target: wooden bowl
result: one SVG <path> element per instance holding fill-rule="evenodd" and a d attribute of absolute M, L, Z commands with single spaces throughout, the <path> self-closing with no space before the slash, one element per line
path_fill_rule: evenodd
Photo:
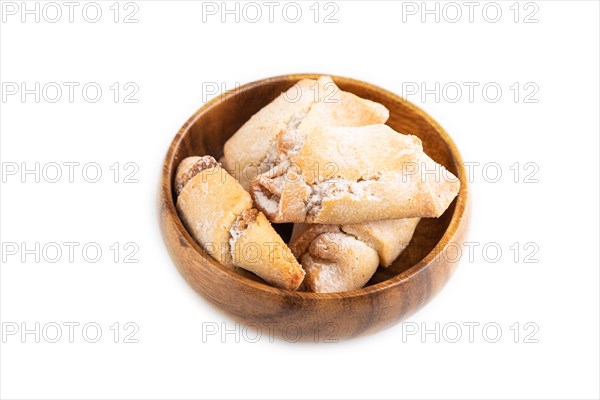
<path fill-rule="evenodd" d="M 256 112 L 298 81 L 305 78 L 317 79 L 318 74 L 297 74 L 269 78 L 248 84 L 218 97 L 204 105 L 187 121 L 174 138 L 164 161 L 160 199 L 160 217 L 163 236 L 171 256 L 182 275 L 194 289 L 242 323 L 265 334 L 276 334 L 289 341 L 310 340 L 320 341 L 351 337 L 374 332 L 399 321 L 418 310 L 440 291 L 458 264 L 457 246 L 462 246 L 466 232 L 468 191 L 466 174 L 460 154 L 450 137 L 430 116 L 403 98 L 373 85 L 349 78 L 331 77 L 341 89 L 385 105 L 390 111 L 388 125 L 397 131 L 417 135 L 422 141 L 426 153 L 461 179 L 461 191 L 446 212 L 438 219 L 422 219 L 409 246 L 388 269 L 380 268 L 364 288 L 348 292 L 325 294 L 288 291 L 269 286 L 259 280 L 240 276 L 221 265 L 207 254 L 192 238 L 177 215 L 174 200 L 173 181 L 178 163 L 186 157 L 196 155 L 211 155 L 218 159 L 222 154 L 224 142 Z M 290 233 L 278 227 L 284 237 Z"/>

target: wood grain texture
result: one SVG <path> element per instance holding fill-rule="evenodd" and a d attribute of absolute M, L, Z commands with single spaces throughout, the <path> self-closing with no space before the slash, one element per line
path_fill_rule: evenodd
<path fill-rule="evenodd" d="M 287 291 L 271 287 L 250 275 L 241 276 L 229 270 L 210 257 L 192 238 L 182 224 L 175 210 L 173 183 L 176 167 L 184 157 L 199 155 L 211 155 L 218 159 L 221 155 L 225 141 L 256 112 L 301 79 L 307 78 L 316 79 L 320 74 L 297 74 L 270 78 L 248 84 L 215 98 L 200 109 L 187 121 L 174 138 L 164 161 L 160 194 L 160 219 L 164 239 L 173 261 L 183 276 L 194 289 L 238 321 L 260 329 L 264 334 L 273 332 L 287 340 L 321 341 L 359 336 L 377 331 L 406 318 L 424 305 L 441 290 L 457 266 L 456 246 L 463 246 L 468 223 L 468 194 L 467 177 L 461 156 L 448 134 L 427 114 L 406 100 L 385 90 L 357 80 L 333 76 L 333 80 L 341 89 L 383 104 L 391 111 L 387 124 L 399 132 L 414 134 L 422 140 L 425 152 L 462 180 L 460 192 L 446 212 L 439 219 L 422 219 L 409 246 L 388 269 L 379 268 L 369 283 L 362 289 L 341 293 L 324 294 Z M 282 224 L 275 229 L 289 235 L 289 225 Z"/>

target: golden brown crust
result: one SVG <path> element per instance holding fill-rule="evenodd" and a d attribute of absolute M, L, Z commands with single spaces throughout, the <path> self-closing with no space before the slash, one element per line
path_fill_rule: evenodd
<path fill-rule="evenodd" d="M 318 237 L 326 233 L 344 233 L 351 236 L 373 248 L 377 253 L 379 260 L 379 266 L 388 267 L 408 245 L 412 237 L 420 219 L 414 218 L 412 219 L 400 219 L 375 221 L 359 224 L 340 225 L 332 224 L 310 224 L 300 223 L 294 224 L 292 235 L 289 243 L 289 247 L 294 255 L 302 261 L 303 254 L 307 252 L 314 240 Z"/>
<path fill-rule="evenodd" d="M 193 238 L 213 257 L 222 264 L 230 268 L 241 267 L 252 272 L 275 286 L 291 289 L 298 288 L 304 275 L 303 270 L 291 254 L 292 253 L 272 227 L 264 215 L 252 207 L 251 197 L 234 178 L 225 172 L 215 161 L 197 157 L 183 160 L 175 178 L 182 186 L 176 205 L 179 216 Z M 258 262 L 248 258 L 243 252 L 245 247 L 252 246 L 261 249 L 262 254 Z M 203 166 L 217 165 L 203 170 Z M 267 250 L 274 246 L 274 250 L 268 253 Z"/>
<path fill-rule="evenodd" d="M 267 282 L 275 286 L 295 291 L 303 281 L 305 274 L 287 246 L 279 236 L 266 218 L 262 213 L 256 212 L 253 218 L 246 219 L 245 227 L 237 232 L 232 247 L 234 255 L 234 264 L 252 272 L 259 276 Z"/>
<path fill-rule="evenodd" d="M 414 136 L 400 134 L 385 125 L 372 125 L 358 128 L 317 128 L 305 137 L 297 152 L 288 156 L 290 161 L 273 168 L 278 172 L 274 178 L 268 172 L 256 178 L 251 184 L 250 191 L 256 204 L 273 222 L 302 222 L 332 224 L 351 224 L 378 220 L 423 217 L 438 217 L 445 211 L 457 194 L 460 187 L 460 181 L 442 166 L 436 163 L 424 153 L 419 139 Z"/>
<path fill-rule="evenodd" d="M 342 232 L 325 232 L 314 239 L 310 244 L 307 251 L 301 257 L 301 262 L 306 272 L 304 283 L 308 291 L 324 293 L 341 292 L 361 288 L 367 283 L 377 269 L 379 259 L 375 250 L 366 244 L 353 237 Z"/>
<path fill-rule="evenodd" d="M 251 198 L 231 176 L 221 171 L 219 166 L 201 171 L 189 180 L 180 193 L 176 203 L 178 213 L 187 229 L 195 240 L 205 248 L 210 255 L 229 268 L 233 268 L 229 243 L 231 227 L 239 215 L 252 207 Z"/>
<path fill-rule="evenodd" d="M 375 124 L 361 127 L 318 127 L 307 134 L 297 154 L 290 157 L 291 163 L 303 172 L 304 179 L 308 184 L 312 184 L 330 179 L 339 178 L 350 181 L 357 182 L 362 180 L 375 179 L 384 171 L 401 171 L 406 167 L 406 163 L 413 162 L 423 151 L 421 140 L 413 135 L 400 134 L 385 124 Z"/>
<path fill-rule="evenodd" d="M 317 93 L 321 91 L 324 84 L 331 80 L 323 76 L 319 81 L 307 79 L 300 81 L 254 115 L 225 143 L 224 148 L 223 165 L 226 170 L 239 181 L 242 186 L 247 189 L 251 180 L 257 175 L 266 171 L 261 165 L 267 156 L 272 143 L 277 134 L 286 128 L 287 124 L 298 114 L 307 113 L 310 108 L 315 101 L 315 86 L 317 89 Z"/>
<path fill-rule="evenodd" d="M 374 273 L 378 265 L 388 267 L 406 247 L 411 239 L 419 219 L 406 219 L 375 221 L 361 224 L 343 225 L 307 224 L 301 223 L 295 224 L 289 246 L 294 255 L 299 259 L 306 273 L 304 284 L 307 291 L 328 292 L 350 290 L 362 287 Z"/>
<path fill-rule="evenodd" d="M 386 122 L 390 112 L 382 105 L 343 91 L 337 87 L 330 77 L 323 76 L 316 80 L 302 80 L 258 112 L 225 143 L 223 162 L 225 169 L 237 179 L 245 189 L 248 189 L 253 178 L 267 171 L 272 167 L 273 153 L 284 151 L 280 143 L 275 143 L 277 136 L 286 131 L 291 131 L 301 135 L 312 130 L 317 126 L 360 126 Z"/>
<path fill-rule="evenodd" d="M 421 218 L 409 218 L 407 219 L 397 219 L 374 221 L 358 224 L 342 225 L 341 230 L 346 233 L 351 234 L 357 238 L 375 249 L 379 256 L 379 264 L 384 267 L 388 267 L 400 254 L 408 245 Z"/>
<path fill-rule="evenodd" d="M 389 112 L 386 107 L 378 103 L 365 99 L 359 97 L 351 93 L 343 91 L 332 82 L 325 85 L 326 87 L 330 85 L 333 89 L 318 102 L 313 105 L 308 113 L 299 126 L 300 130 L 304 132 L 310 132 L 317 127 L 327 126 L 330 127 L 357 127 L 385 123 L 389 117 Z"/>

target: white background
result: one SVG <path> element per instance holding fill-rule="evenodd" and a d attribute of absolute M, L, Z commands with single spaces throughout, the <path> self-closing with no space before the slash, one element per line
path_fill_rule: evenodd
<path fill-rule="evenodd" d="M 479 3 L 470 22 L 466 4 L 457 2 L 463 18 L 451 24 L 456 11 L 439 2 L 440 20 L 429 14 L 421 22 L 422 3 L 337 1 L 336 24 L 322 21 L 336 7 L 321 5 L 317 24 L 311 2 L 301 2 L 302 16 L 297 24 L 286 21 L 279 5 L 270 24 L 266 5 L 259 3 L 264 15 L 259 23 L 235 22 L 232 14 L 221 24 L 220 14 L 203 16 L 202 2 L 137 1 L 136 24 L 121 21 L 136 8 L 122 9 L 116 24 L 110 2 L 100 2 L 103 13 L 99 23 L 88 23 L 82 16 L 83 1 L 75 10 L 73 23 L 68 22 L 68 9 L 59 1 L 64 16 L 55 23 L 2 13 L 0 81 L 21 84 L 78 82 L 73 103 L 69 103 L 66 89 L 57 103 L 18 94 L 3 98 L 1 105 L 1 157 L 5 174 L 12 166 L 72 162 L 100 164 L 103 175 L 98 183 L 85 182 L 78 167 L 72 184 L 65 175 L 57 184 L 18 174 L 3 177 L 1 200 L 1 241 L 31 246 L 57 242 L 98 243 L 104 251 L 98 263 L 85 262 L 78 246 L 73 264 L 65 253 L 58 263 L 5 253 L 1 271 L 1 313 L 2 327 L 0 391 L 1 398 L 193 398 L 212 397 L 599 398 L 599 260 L 598 256 L 599 42 L 599 3 L 591 2 L 538 1 L 531 5 L 497 2 L 502 14 L 495 24 L 495 9 Z M 467 162 L 481 164 L 472 174 L 472 213 L 469 240 L 478 244 L 471 259 L 466 253 L 458 270 L 443 292 L 405 323 L 370 336 L 336 343 L 300 344 L 270 339 L 265 331 L 255 344 L 252 336 L 194 292 L 179 275 L 167 253 L 159 231 L 157 203 L 161 163 L 172 138 L 189 116 L 213 95 L 205 89 L 213 83 L 226 89 L 264 77 L 295 72 L 321 72 L 362 79 L 403 95 L 426 110 L 451 134 Z M 73 343 L 69 343 L 67 327 L 57 344 L 33 335 L 7 334 L 12 326 L 33 328 L 38 321 L 41 327 L 77 321 Z M 139 183 L 115 183 L 111 164 L 137 163 Z M 137 84 L 136 103 L 123 103 L 125 92 L 114 102 L 111 84 Z M 104 91 L 97 104 L 82 99 L 81 86 L 96 81 Z M 103 328 L 99 342 L 87 343 L 80 328 L 91 321 Z M 126 242 L 138 244 L 137 263 L 123 263 Z M 123 343 L 127 321 L 138 325 L 137 343 Z M 441 96 L 410 94 L 413 87 L 434 88 L 438 82 Z M 202 337 L 207 324 L 238 333 Z M 435 324 L 448 328 L 437 343 L 434 333 L 421 337 L 422 328 L 435 330 Z M 485 98 L 481 88 L 488 83 L 503 90 L 497 102 L 492 87 Z M 502 328 L 502 335 L 494 344 L 495 330 L 481 331 L 485 323 Z M 109 247 L 117 241 L 122 248 L 116 263 Z M 461 340 L 452 344 L 455 324 L 463 327 Z M 109 328 L 120 322 L 118 344 Z M 470 100 L 465 82 L 478 83 Z M 468 322 L 478 323 L 470 344 Z M 463 88 L 462 98 L 454 102 L 456 85 Z M 503 174 L 494 184 L 497 166 Z M 521 172 L 515 180 L 515 162 Z"/>

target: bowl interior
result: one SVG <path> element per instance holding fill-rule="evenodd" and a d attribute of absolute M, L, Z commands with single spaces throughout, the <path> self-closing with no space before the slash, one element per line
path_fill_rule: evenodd
<path fill-rule="evenodd" d="M 317 78 L 319 74 L 302 74 L 276 77 L 263 80 L 245 85 L 235 90 L 221 95 L 207 104 L 192 117 L 180 131 L 179 140 L 174 149 L 173 160 L 170 170 L 170 178 L 172 183 L 178 162 L 189 156 L 210 155 L 218 159 L 222 156 L 224 144 L 251 116 L 301 79 L 306 78 Z M 458 176 L 458 162 L 455 158 L 441 128 L 423 112 L 407 101 L 389 92 L 363 82 L 341 77 L 332 78 L 341 89 L 382 104 L 390 110 L 390 117 L 386 124 L 398 132 L 417 135 L 422 141 L 425 152 L 437 162 L 445 166 L 449 171 Z M 421 220 L 409 245 L 393 264 L 387 268 L 379 268 L 370 281 L 367 286 L 384 281 L 403 272 L 423 259 L 436 245 L 448 227 L 456 205 L 456 198 L 443 215 L 438 219 L 425 218 Z M 292 224 L 274 224 L 285 241 L 289 239 Z"/>

